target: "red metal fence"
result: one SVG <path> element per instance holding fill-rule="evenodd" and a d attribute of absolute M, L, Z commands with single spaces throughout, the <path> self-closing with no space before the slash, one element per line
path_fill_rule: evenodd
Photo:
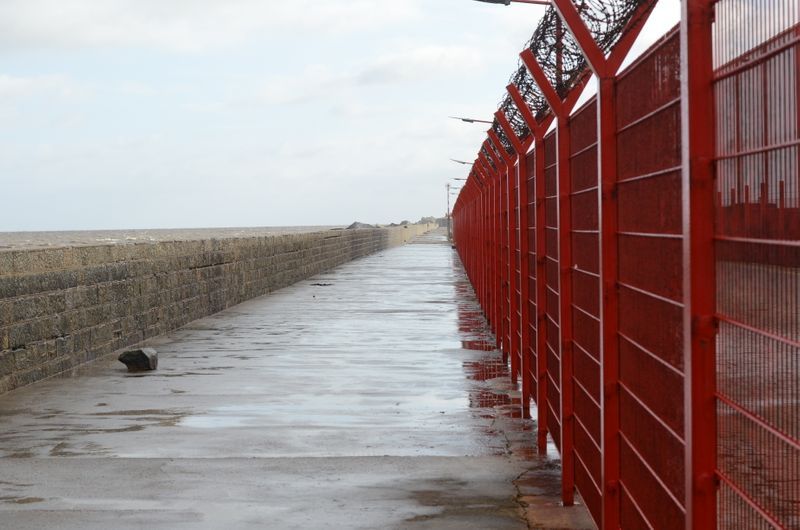
<path fill-rule="evenodd" d="M 564 24 L 579 43 L 598 81 L 598 94 L 578 110 L 572 109 L 584 82 L 567 95 L 554 93 L 529 53 L 522 59 L 548 99 L 550 115 L 534 117 L 513 85 L 508 89 L 532 134 L 519 139 L 500 112 L 497 119 L 513 149 L 512 154 L 493 130 L 453 210 L 455 243 L 501 347 L 522 387 L 524 410 L 533 402 L 542 450 L 548 433 L 562 456 L 564 504 L 569 505 L 576 489 L 600 528 L 800 528 L 800 3 L 796 0 L 684 0 L 682 22 L 622 72 L 616 71 L 630 44 L 623 39 L 610 54 L 596 54 L 570 0 L 554 0 Z"/>

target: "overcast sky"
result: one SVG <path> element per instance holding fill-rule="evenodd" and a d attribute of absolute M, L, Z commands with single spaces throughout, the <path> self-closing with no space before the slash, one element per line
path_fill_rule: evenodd
<path fill-rule="evenodd" d="M 445 214 L 445 182 L 465 175 L 466 169 L 447 160 L 451 157 L 473 160 L 486 128 L 446 119 L 449 114 L 490 119 L 523 47 L 544 9 L 526 5 L 498 6 L 463 0 L 7 0 L 0 2 L 0 230 L 37 230 L 346 224 L 353 221 L 386 222 Z M 639 47 L 660 35 L 677 21 L 678 0 L 662 0 Z"/>

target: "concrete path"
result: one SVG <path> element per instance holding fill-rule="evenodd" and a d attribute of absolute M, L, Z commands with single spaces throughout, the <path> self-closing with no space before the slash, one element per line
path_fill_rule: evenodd
<path fill-rule="evenodd" d="M 126 529 L 131 528 L 356 528 L 464 529 L 591 528 L 583 507 L 560 508 L 557 460 L 535 456 L 531 422 L 515 417 L 517 393 L 510 387 L 505 366 L 495 350 L 456 256 L 438 232 L 415 244 L 386 251 L 199 321 L 150 343 L 160 351 L 160 369 L 147 375 L 129 375 L 114 358 L 103 359 L 70 374 L 0 396 L 0 528 Z"/>

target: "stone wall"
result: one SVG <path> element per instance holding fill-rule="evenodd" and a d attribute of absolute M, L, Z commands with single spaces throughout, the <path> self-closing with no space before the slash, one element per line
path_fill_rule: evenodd
<path fill-rule="evenodd" d="M 327 231 L 264 237 L 217 239 L 7 251 L 0 252 L 0 393 L 46 378 L 120 349 L 128 347 L 249 299 L 263 295 L 370 253 L 405 243 L 413 237 L 432 229 L 434 225 L 408 225 L 408 227 Z"/>

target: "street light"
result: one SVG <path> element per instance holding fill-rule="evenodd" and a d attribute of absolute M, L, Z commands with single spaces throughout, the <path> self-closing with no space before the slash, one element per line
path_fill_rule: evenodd
<path fill-rule="evenodd" d="M 551 2 L 548 0 L 475 0 L 481 2 L 495 4 L 500 4 L 508 6 L 512 3 L 521 3 L 537 5 L 550 5 Z"/>
<path fill-rule="evenodd" d="M 450 160 L 456 163 L 464 165 L 472 165 L 472 163 L 455 159 L 450 158 Z"/>
<path fill-rule="evenodd" d="M 492 123 L 494 122 L 485 120 L 469 118 L 461 117 L 449 116 L 450 119 L 453 119 L 461 121 L 468 123 L 473 123 L 494 124 Z"/>

